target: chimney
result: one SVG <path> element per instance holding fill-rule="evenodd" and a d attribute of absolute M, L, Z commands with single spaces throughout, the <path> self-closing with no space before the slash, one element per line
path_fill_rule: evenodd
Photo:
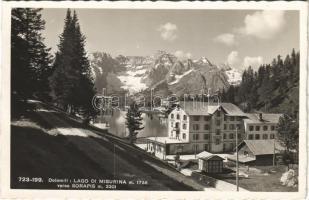
<path fill-rule="evenodd" d="M 263 117 L 262 113 L 259 113 L 259 120 L 262 121 L 263 119 Z"/>

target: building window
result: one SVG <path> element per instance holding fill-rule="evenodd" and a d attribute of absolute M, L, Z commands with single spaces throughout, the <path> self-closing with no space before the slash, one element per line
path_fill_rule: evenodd
<path fill-rule="evenodd" d="M 218 145 L 220 144 L 220 139 L 218 138 L 215 139 L 215 144 Z"/>
<path fill-rule="evenodd" d="M 204 134 L 204 140 L 208 140 L 209 138 L 209 134 Z"/>
<path fill-rule="evenodd" d="M 179 135 L 180 135 L 179 131 L 176 131 L 176 139 L 179 139 Z"/>
<path fill-rule="evenodd" d="M 229 139 L 234 139 L 234 134 L 232 133 L 229 134 Z"/>
<path fill-rule="evenodd" d="M 171 119 L 174 119 L 174 114 L 171 114 Z"/>
<path fill-rule="evenodd" d="M 235 125 L 234 124 L 230 124 L 229 127 L 230 130 L 234 130 L 235 129 Z"/>
<path fill-rule="evenodd" d="M 241 117 L 237 117 L 237 121 L 241 121 L 242 118 Z"/>
<path fill-rule="evenodd" d="M 208 116 L 204 116 L 204 121 L 209 121 L 210 119 L 210 117 Z"/>
<path fill-rule="evenodd" d="M 184 139 L 186 139 L 186 134 L 184 132 L 182 135 L 183 140 Z"/>
<path fill-rule="evenodd" d="M 195 144 L 191 147 L 193 147 L 193 151 L 196 153 L 198 150 L 198 146 L 199 145 Z"/>
<path fill-rule="evenodd" d="M 193 140 L 199 140 L 199 134 L 193 134 Z"/>
<path fill-rule="evenodd" d="M 233 116 L 231 116 L 230 119 L 230 121 L 235 121 L 235 117 Z"/>
<path fill-rule="evenodd" d="M 173 122 L 171 122 L 171 127 L 173 127 Z"/>
<path fill-rule="evenodd" d="M 270 139 L 274 139 L 274 134 L 270 134 Z"/>
<path fill-rule="evenodd" d="M 263 130 L 266 131 L 268 130 L 268 126 L 263 126 Z"/>
<path fill-rule="evenodd" d="M 241 134 L 239 132 L 237 135 L 238 139 L 242 138 L 241 137 Z"/>
<path fill-rule="evenodd" d="M 199 124 L 193 124 L 193 130 L 199 130 Z"/>
<path fill-rule="evenodd" d="M 219 126 L 220 126 L 220 120 L 216 120 L 216 125 Z"/>
<path fill-rule="evenodd" d="M 263 139 L 268 139 L 268 134 L 263 134 Z"/>
<path fill-rule="evenodd" d="M 200 116 L 193 116 L 193 120 L 195 121 L 199 121 L 200 120 Z"/>
<path fill-rule="evenodd" d="M 180 119 L 180 115 L 178 113 L 176 116 L 177 119 Z"/>
<path fill-rule="evenodd" d="M 256 126 L 255 129 L 256 131 L 260 131 L 260 126 Z"/>
<path fill-rule="evenodd" d="M 187 128 L 187 124 L 183 124 L 183 129 L 185 130 Z"/>
<path fill-rule="evenodd" d="M 240 130 L 241 129 L 241 125 L 240 124 L 236 124 L 237 129 Z"/>
<path fill-rule="evenodd" d="M 228 129 L 227 128 L 227 125 L 225 123 L 224 125 L 224 130 Z"/>
<path fill-rule="evenodd" d="M 253 131 L 254 127 L 255 126 L 249 126 L 249 131 Z"/>
<path fill-rule="evenodd" d="M 210 128 L 209 124 L 205 124 L 204 126 L 204 130 L 209 130 Z"/>
<path fill-rule="evenodd" d="M 220 135 L 221 131 L 220 129 L 216 129 L 216 135 Z"/>
<path fill-rule="evenodd" d="M 222 114 L 218 111 L 216 114 L 217 117 L 220 117 L 221 115 Z"/>
<path fill-rule="evenodd" d="M 176 122 L 175 127 L 175 128 L 179 128 L 179 122 Z"/>
<path fill-rule="evenodd" d="M 207 151 L 209 150 L 209 145 L 208 144 L 204 144 L 204 150 Z"/>
<path fill-rule="evenodd" d="M 224 121 L 227 121 L 227 117 L 228 116 L 224 115 Z"/>
<path fill-rule="evenodd" d="M 226 134 L 224 132 L 223 136 L 223 139 L 226 139 Z"/>
<path fill-rule="evenodd" d="M 248 137 L 249 140 L 253 140 L 253 134 L 249 134 Z"/>
<path fill-rule="evenodd" d="M 275 130 L 275 126 L 271 126 L 271 131 L 274 131 Z"/>
<path fill-rule="evenodd" d="M 260 134 L 255 134 L 255 139 L 258 140 L 260 139 Z"/>
<path fill-rule="evenodd" d="M 183 120 L 187 121 L 185 120 L 187 120 L 187 115 L 183 115 Z"/>

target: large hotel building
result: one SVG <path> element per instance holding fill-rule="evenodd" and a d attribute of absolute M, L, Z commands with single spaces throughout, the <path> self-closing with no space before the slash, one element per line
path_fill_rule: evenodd
<path fill-rule="evenodd" d="M 235 105 L 231 103 L 213 103 L 189 101 L 187 102 L 181 102 L 168 115 L 168 137 L 151 137 L 147 138 L 147 150 L 166 155 L 170 155 L 178 153 L 183 154 L 196 154 L 203 151 L 214 153 L 232 152 L 235 148 L 236 144 L 236 135 L 237 133 L 238 144 L 244 140 L 266 140 L 275 138 L 277 131 L 277 126 L 281 114 L 259 113 L 245 113 Z"/>

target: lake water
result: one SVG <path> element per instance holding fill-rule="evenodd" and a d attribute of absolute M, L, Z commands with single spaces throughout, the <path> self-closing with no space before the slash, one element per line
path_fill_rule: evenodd
<path fill-rule="evenodd" d="M 167 126 L 165 118 L 160 120 L 160 119 L 157 114 L 155 114 L 149 115 L 144 113 L 142 115 L 143 119 L 143 123 L 144 129 L 140 131 L 137 137 L 142 137 L 161 136 L 167 136 Z M 115 135 L 120 137 L 124 137 L 128 135 L 128 129 L 124 128 L 126 127 L 125 123 L 126 121 L 125 117 L 126 115 L 126 111 L 114 111 L 114 112 L 109 121 L 109 132 Z"/>

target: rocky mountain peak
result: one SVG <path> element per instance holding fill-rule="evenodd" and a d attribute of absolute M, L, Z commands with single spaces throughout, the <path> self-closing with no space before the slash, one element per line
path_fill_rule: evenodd
<path fill-rule="evenodd" d="M 207 65 L 212 66 L 213 65 L 209 60 L 208 58 L 207 60 L 207 58 L 203 56 L 204 57 L 202 57 L 196 61 L 197 64 L 202 65 Z"/>
<path fill-rule="evenodd" d="M 100 54 L 99 58 L 91 57 L 96 62 L 92 62 L 94 66 L 94 72 L 96 75 L 96 86 L 102 85 L 106 87 L 106 85 L 113 90 L 118 87 L 124 90 L 128 90 L 133 93 L 139 92 L 148 88 L 153 88 L 158 91 L 164 93 L 173 93 L 180 95 L 189 92 L 197 92 L 206 87 L 214 88 L 215 90 L 229 87 L 229 79 L 234 83 L 238 76 L 231 71 L 227 75 L 227 71 L 221 69 L 221 68 L 228 69 L 228 67 L 222 65 L 218 67 L 210 62 L 210 60 L 205 57 L 193 61 L 190 59 L 181 59 L 170 53 L 163 51 L 158 51 L 152 56 L 126 56 L 120 55 L 113 59 L 107 54 Z M 111 76 L 113 73 L 113 81 L 106 76 Z M 102 58 L 105 62 L 100 62 Z"/>

